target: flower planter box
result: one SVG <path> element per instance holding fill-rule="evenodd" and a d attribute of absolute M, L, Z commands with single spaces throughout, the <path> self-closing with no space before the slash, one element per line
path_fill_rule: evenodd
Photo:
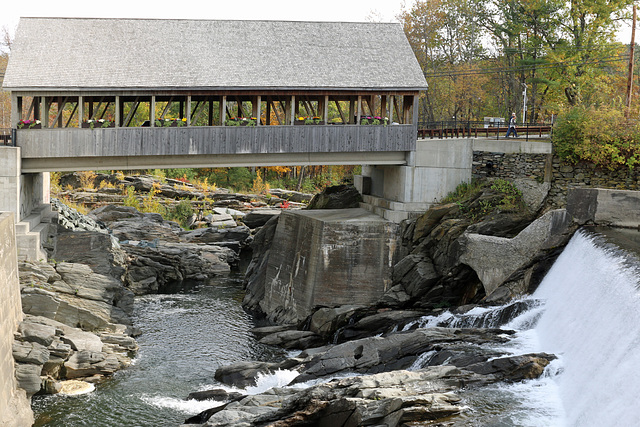
<path fill-rule="evenodd" d="M 111 122 L 107 124 L 101 123 L 95 122 L 97 123 L 93 123 L 93 129 L 106 128 L 111 128 L 115 127 L 115 122 Z M 90 123 L 85 122 L 81 124 L 81 128 L 91 128 L 91 123 Z"/>
<path fill-rule="evenodd" d="M 186 121 L 178 120 L 164 121 L 160 121 L 160 123 L 157 119 L 155 123 L 154 122 L 155 127 L 182 127 L 186 126 Z"/>
<path fill-rule="evenodd" d="M 294 123 L 294 125 L 324 125 L 325 123 L 323 120 L 316 122 L 315 121 L 311 123 L 306 123 L 306 121 L 304 120 L 295 120 Z"/>
<path fill-rule="evenodd" d="M 31 120 L 26 120 L 22 121 L 22 120 L 16 125 L 17 129 L 41 129 L 41 124 L 39 121 Z"/>

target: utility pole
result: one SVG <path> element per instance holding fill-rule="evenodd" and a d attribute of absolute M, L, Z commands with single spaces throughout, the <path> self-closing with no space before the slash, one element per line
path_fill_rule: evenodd
<path fill-rule="evenodd" d="M 522 116 L 522 120 L 523 126 L 526 122 L 527 100 L 527 85 L 526 83 L 522 83 L 523 87 L 524 87 L 523 96 L 523 107 L 522 112 L 523 110 Z"/>
<path fill-rule="evenodd" d="M 632 27 L 630 49 L 629 63 L 628 70 L 628 74 L 626 104 L 626 110 L 625 114 L 627 119 L 629 118 L 631 105 L 632 90 L 633 82 L 635 39 L 636 17 L 636 6 L 634 3 L 633 8 L 633 14 Z"/>

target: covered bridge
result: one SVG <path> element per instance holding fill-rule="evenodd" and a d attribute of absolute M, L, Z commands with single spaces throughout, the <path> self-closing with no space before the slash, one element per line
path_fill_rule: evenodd
<path fill-rule="evenodd" d="M 21 147 L 22 172 L 95 169 L 325 164 L 405 164 L 406 152 L 415 150 L 418 93 L 426 88 L 425 78 L 399 23 L 380 23 L 51 18 L 21 18 L 3 85 L 12 95 L 12 126 L 16 128 L 16 145 Z"/>

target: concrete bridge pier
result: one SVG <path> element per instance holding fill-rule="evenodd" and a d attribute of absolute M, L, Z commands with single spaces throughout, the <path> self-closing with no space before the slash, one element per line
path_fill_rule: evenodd
<path fill-rule="evenodd" d="M 0 147 L 0 212 L 14 212 L 15 226 L 18 255 L 19 259 L 38 260 L 47 260 L 47 254 L 42 248 L 42 244 L 47 240 L 50 222 L 54 214 L 51 210 L 50 201 L 50 184 L 48 172 L 32 173 L 21 173 L 21 147 Z"/>
<path fill-rule="evenodd" d="M 462 182 L 470 182 L 472 175 L 473 143 L 471 139 L 455 139 L 441 140 L 417 140 L 415 151 L 406 152 L 406 165 L 398 166 L 362 166 L 362 175 L 355 177 L 355 186 L 363 195 L 364 202 L 360 206 L 392 222 L 398 223 L 405 219 L 417 217 L 452 191 Z"/>

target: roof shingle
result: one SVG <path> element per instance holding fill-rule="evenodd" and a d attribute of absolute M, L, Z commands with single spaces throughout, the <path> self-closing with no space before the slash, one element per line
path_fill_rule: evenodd
<path fill-rule="evenodd" d="M 259 21 L 51 18 L 22 18 L 17 30 L 3 86 L 10 90 L 61 89 L 71 90 L 158 89 L 254 89 L 374 89 L 385 90 L 400 89 L 417 90 L 426 88 L 426 81 L 400 24 L 373 23 Z"/>

